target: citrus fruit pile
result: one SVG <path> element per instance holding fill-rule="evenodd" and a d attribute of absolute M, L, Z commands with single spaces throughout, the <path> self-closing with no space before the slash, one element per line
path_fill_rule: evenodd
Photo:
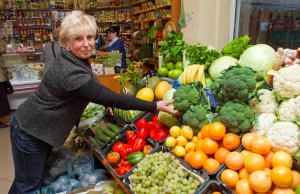
<path fill-rule="evenodd" d="M 235 134 L 231 133 L 226 133 L 226 128 L 221 122 L 216 122 L 204 126 L 198 134 L 195 137 L 191 128 L 187 126 L 183 126 L 181 130 L 178 126 L 171 127 L 170 132 L 170 136 L 166 140 L 166 146 L 172 149 L 176 156 L 183 158 L 185 162 L 189 164 L 192 168 L 197 169 L 203 169 L 210 173 L 214 173 L 218 169 L 221 164 L 225 163 L 225 159 L 227 155 L 238 148 L 241 142 L 239 137 Z"/>
<path fill-rule="evenodd" d="M 232 152 L 227 155 L 225 159 L 225 163 L 227 167 L 221 174 L 220 179 L 229 187 L 235 190 L 234 193 L 241 194 L 268 193 L 279 194 L 283 193 L 292 194 L 298 185 L 300 185 L 300 176 L 299 172 L 292 170 L 293 160 L 289 154 L 283 151 L 272 152 L 271 150 L 272 146 L 267 138 L 257 136 L 253 133 L 247 133 L 242 138 L 242 144 L 245 149 L 241 153 L 237 152 Z"/>

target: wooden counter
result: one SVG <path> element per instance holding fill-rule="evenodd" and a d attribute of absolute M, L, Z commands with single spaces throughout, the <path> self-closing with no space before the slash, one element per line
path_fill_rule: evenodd
<path fill-rule="evenodd" d="M 117 93 L 120 93 L 121 86 L 119 82 L 115 79 L 114 78 L 114 77 L 120 75 L 118 74 L 113 74 L 111 75 L 98 75 L 97 77 L 99 82 L 103 85 L 107 87 Z"/>

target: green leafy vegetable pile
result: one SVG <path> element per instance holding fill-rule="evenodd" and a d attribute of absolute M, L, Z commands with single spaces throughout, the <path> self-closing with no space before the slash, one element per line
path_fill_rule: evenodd
<path fill-rule="evenodd" d="M 153 46 L 152 44 L 148 44 L 144 43 L 140 46 L 142 47 L 139 49 L 137 56 L 138 54 L 138 58 L 142 60 L 142 59 L 149 58 L 153 56 Z"/>
<path fill-rule="evenodd" d="M 239 59 L 242 54 L 246 49 L 250 47 L 249 42 L 250 44 L 250 37 L 247 35 L 245 35 L 245 36 L 233 39 L 230 43 L 225 46 L 221 52 L 223 56 L 229 56 L 233 57 L 237 59 Z"/>

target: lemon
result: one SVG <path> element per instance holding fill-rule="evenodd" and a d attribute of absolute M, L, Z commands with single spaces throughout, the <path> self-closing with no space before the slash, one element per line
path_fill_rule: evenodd
<path fill-rule="evenodd" d="M 178 126 L 174 126 L 170 128 L 170 134 L 171 136 L 176 138 L 177 137 L 181 135 L 181 130 Z"/>
<path fill-rule="evenodd" d="M 197 135 L 198 139 L 202 138 L 202 134 L 200 130 Z"/>
<path fill-rule="evenodd" d="M 193 136 L 193 131 L 190 127 L 186 126 L 184 126 L 181 131 L 181 135 L 188 139 L 191 139 Z"/>
<path fill-rule="evenodd" d="M 195 143 L 200 139 L 196 136 L 193 136 L 191 140 L 191 142 Z"/>
<path fill-rule="evenodd" d="M 176 146 L 174 152 L 176 156 L 180 157 L 184 157 L 186 153 L 186 151 L 184 147 L 182 146 Z"/>
<path fill-rule="evenodd" d="M 185 148 L 186 152 L 193 151 L 194 151 L 195 147 L 195 143 L 191 142 L 188 142 L 185 146 Z"/>
<path fill-rule="evenodd" d="M 154 100 L 154 92 L 151 88 L 147 87 L 143 88 L 137 93 L 136 98 L 146 101 L 151 102 Z"/>
<path fill-rule="evenodd" d="M 169 136 L 166 140 L 166 146 L 170 148 L 172 148 L 176 146 L 176 139 L 175 138 L 170 136 L 170 138 Z"/>
<path fill-rule="evenodd" d="M 177 145 L 180 146 L 185 146 L 186 145 L 188 141 L 187 140 L 184 136 L 178 136 L 176 139 Z"/>

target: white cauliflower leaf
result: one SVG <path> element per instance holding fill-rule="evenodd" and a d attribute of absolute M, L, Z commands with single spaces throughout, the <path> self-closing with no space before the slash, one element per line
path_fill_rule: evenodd
<path fill-rule="evenodd" d="M 296 64 L 291 66 L 290 66 L 280 69 L 276 75 L 274 76 L 273 83 L 274 90 L 279 97 L 284 98 L 294 98 L 300 95 L 300 66 Z"/>
<path fill-rule="evenodd" d="M 276 97 L 274 93 L 266 89 L 260 89 L 258 92 L 258 97 L 254 98 L 250 100 L 249 104 L 253 112 L 257 115 L 259 115 L 263 113 L 275 113 L 275 112 L 278 107 L 278 102 L 276 101 Z"/>

